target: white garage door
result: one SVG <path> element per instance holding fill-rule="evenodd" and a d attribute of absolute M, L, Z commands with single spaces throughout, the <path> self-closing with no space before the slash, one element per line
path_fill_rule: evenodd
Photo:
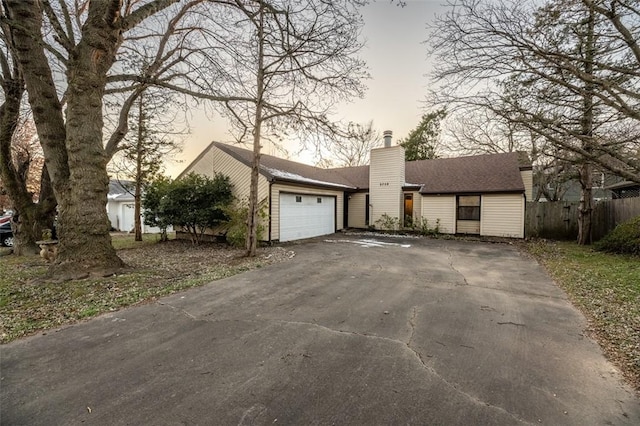
<path fill-rule="evenodd" d="M 288 241 L 335 233 L 335 197 L 316 195 L 286 194 L 280 193 L 280 241 Z"/>

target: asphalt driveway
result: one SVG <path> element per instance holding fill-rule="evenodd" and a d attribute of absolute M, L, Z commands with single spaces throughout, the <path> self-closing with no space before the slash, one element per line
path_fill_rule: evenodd
<path fill-rule="evenodd" d="M 146 425 L 355 424 L 490 425 L 526 424 L 569 425 L 640 425 L 640 401 L 585 333 L 586 321 L 536 263 L 509 245 L 435 240 L 333 236 L 291 246 L 297 254 L 292 260 L 233 277 L 150 304 L 106 315 L 85 323 L 8 344 L 0 347 L 0 423 L 10 425 Z"/>

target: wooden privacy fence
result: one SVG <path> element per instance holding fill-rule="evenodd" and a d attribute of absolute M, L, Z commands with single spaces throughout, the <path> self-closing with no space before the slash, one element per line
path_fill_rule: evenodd
<path fill-rule="evenodd" d="M 525 224 L 525 236 L 530 237 L 540 237 L 552 239 L 576 239 L 578 232 L 578 202 L 528 202 L 526 207 Z M 640 197 L 608 200 L 602 200 L 595 203 L 592 218 L 592 234 L 593 242 L 601 239 L 617 225 L 634 217 L 640 215 Z"/>

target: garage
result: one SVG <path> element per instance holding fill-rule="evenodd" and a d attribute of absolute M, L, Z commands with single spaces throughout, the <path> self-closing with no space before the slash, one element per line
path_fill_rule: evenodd
<path fill-rule="evenodd" d="M 336 198 L 332 196 L 317 195 L 311 194 L 298 194 L 280 193 L 280 241 L 289 241 L 307 238 L 334 233 L 336 229 L 335 222 L 336 210 L 335 212 Z"/>

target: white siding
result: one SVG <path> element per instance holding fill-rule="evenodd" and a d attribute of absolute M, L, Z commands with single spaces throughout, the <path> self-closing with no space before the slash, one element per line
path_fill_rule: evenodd
<path fill-rule="evenodd" d="M 405 184 L 405 157 L 404 148 L 400 146 L 379 148 L 371 150 L 370 161 L 370 171 L 369 182 L 371 213 L 370 222 L 373 226 L 377 220 L 384 214 L 402 221 L 403 201 L 403 193 L 402 188 Z"/>
<path fill-rule="evenodd" d="M 134 213 L 132 209 L 125 209 L 125 204 L 134 205 L 129 201 L 108 200 L 107 207 L 108 214 L 111 225 L 115 230 L 126 232 L 130 231 L 127 227 L 127 223 L 131 223 L 133 228 Z M 159 227 L 154 227 L 144 224 L 144 215 L 141 214 L 142 233 L 159 233 L 160 231 Z M 130 218 L 126 218 L 124 215 L 125 211 L 130 213 Z M 169 226 L 166 232 L 173 232 L 173 227 Z"/>
<path fill-rule="evenodd" d="M 325 189 L 278 183 L 274 183 L 271 187 L 271 240 L 279 240 L 280 236 L 279 230 L 280 222 L 280 192 L 299 194 L 315 195 L 336 196 L 336 229 L 339 230 L 343 229 L 344 207 L 344 192 L 335 190 Z"/>
<path fill-rule="evenodd" d="M 135 227 L 135 202 L 122 202 L 119 209 L 120 213 L 119 215 L 120 221 L 120 231 L 125 232 L 131 232 Z"/>
<path fill-rule="evenodd" d="M 480 234 L 480 221 L 464 220 L 459 220 L 455 223 L 457 224 L 456 233 L 461 234 L 472 234 L 476 235 Z"/>
<path fill-rule="evenodd" d="M 524 238 L 524 225 L 525 199 L 523 194 L 492 194 L 482 196 L 481 207 L 481 219 L 480 234 L 484 236 L 512 237 L 513 238 Z"/>
<path fill-rule="evenodd" d="M 532 170 L 524 170 L 520 172 L 523 182 L 525 189 L 526 200 L 529 201 L 533 201 L 533 174 Z"/>
<path fill-rule="evenodd" d="M 438 219 L 439 221 L 439 229 L 441 233 L 445 233 L 452 234 L 456 232 L 455 226 L 456 218 L 456 195 L 430 196 L 422 196 L 421 211 L 422 217 L 427 219 L 429 227 L 435 227 Z"/>
<path fill-rule="evenodd" d="M 205 176 L 212 177 L 217 173 L 228 176 L 233 187 L 233 194 L 240 203 L 247 203 L 250 191 L 250 178 L 251 168 L 213 145 L 210 145 L 203 154 L 180 175 L 183 176 L 191 172 Z M 258 198 L 260 209 L 264 209 L 265 213 L 268 213 L 269 205 L 269 184 L 266 178 L 260 173 L 258 181 Z M 264 234 L 258 237 L 264 240 L 268 239 L 268 218 L 261 223 L 265 230 Z M 207 230 L 207 233 L 215 234 L 221 230 L 214 229 L 212 230 Z"/>
<path fill-rule="evenodd" d="M 240 200 L 248 198 L 250 191 L 250 176 L 251 168 L 213 145 L 211 145 L 203 155 L 187 169 L 182 174 L 183 176 L 191 172 L 209 177 L 213 177 L 217 172 L 229 177 L 233 188 L 234 196 Z M 259 175 L 258 188 L 258 198 L 261 203 L 268 197 L 268 181 L 263 175 Z"/>
<path fill-rule="evenodd" d="M 111 227 L 117 230 L 119 230 L 118 206 L 119 204 L 117 201 L 113 200 L 108 200 L 107 205 L 107 211 L 108 215 L 111 225 Z"/>
<path fill-rule="evenodd" d="M 366 193 L 354 193 L 349 195 L 348 222 L 348 227 L 359 228 L 367 228 L 366 221 Z"/>

